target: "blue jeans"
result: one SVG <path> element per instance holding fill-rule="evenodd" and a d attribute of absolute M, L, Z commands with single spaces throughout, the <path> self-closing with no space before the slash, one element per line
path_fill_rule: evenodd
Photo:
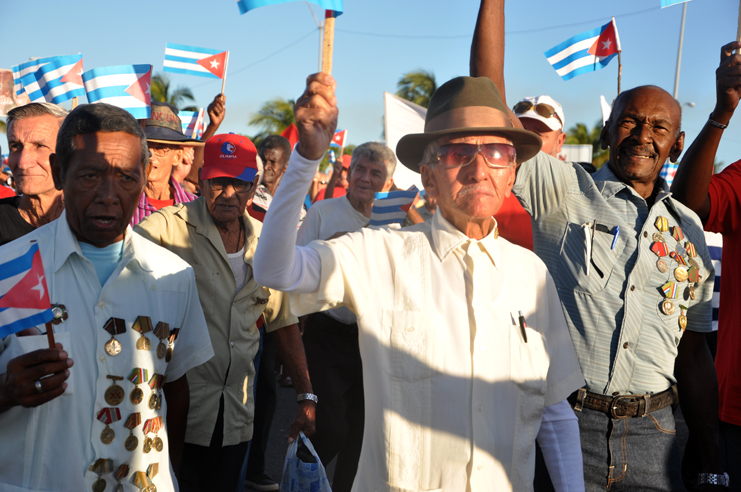
<path fill-rule="evenodd" d="M 613 419 L 604 413 L 586 408 L 575 413 L 579 421 L 584 468 L 586 491 L 665 491 L 670 492 L 685 491 L 681 478 L 681 457 L 680 450 L 675 434 L 675 424 L 671 406 L 651 413 L 644 418 Z"/>

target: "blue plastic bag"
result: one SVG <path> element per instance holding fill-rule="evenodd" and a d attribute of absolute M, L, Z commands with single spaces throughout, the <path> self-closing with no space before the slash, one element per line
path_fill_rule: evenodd
<path fill-rule="evenodd" d="M 304 433 L 300 431 L 299 438 L 289 445 L 285 461 L 280 488 L 280 492 L 332 492 L 328 481 L 325 470 L 311 443 Z"/>

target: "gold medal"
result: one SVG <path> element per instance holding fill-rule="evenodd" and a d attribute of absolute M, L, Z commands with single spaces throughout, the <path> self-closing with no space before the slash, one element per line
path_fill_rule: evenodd
<path fill-rule="evenodd" d="M 140 404 L 143 400 L 143 392 L 140 388 L 136 387 L 130 394 L 130 400 L 132 404 L 136 405 Z"/>
<path fill-rule="evenodd" d="M 136 344 L 136 348 L 140 350 L 144 350 L 146 351 L 150 350 L 151 346 L 151 343 L 149 339 L 143 335 L 137 340 Z"/>
<path fill-rule="evenodd" d="M 690 266 L 695 268 L 695 269 L 699 271 L 700 269 L 699 265 L 695 259 L 691 258 L 689 258 L 688 262 Z"/>
<path fill-rule="evenodd" d="M 110 356 L 114 356 L 118 355 L 121 351 L 122 347 L 119 341 L 112 337 L 105 345 L 105 349 L 106 353 Z"/>
<path fill-rule="evenodd" d="M 662 273 L 666 273 L 668 270 L 668 265 L 661 259 L 660 258 L 657 262 L 657 266 L 658 270 Z"/>
<path fill-rule="evenodd" d="M 104 396 L 107 403 L 112 406 L 116 406 L 120 404 L 124 399 L 125 395 L 125 391 L 120 385 L 116 384 L 116 381 L 123 380 L 123 377 L 115 376 L 108 375 L 107 378 L 112 380 L 113 384 L 107 388 Z"/>
<path fill-rule="evenodd" d="M 130 452 L 134 451 L 138 446 L 138 438 L 131 433 L 127 438 L 125 441 L 125 449 Z"/>
<path fill-rule="evenodd" d="M 163 448 L 163 442 L 161 438 L 157 437 L 155 437 L 154 440 L 154 448 L 155 448 L 157 452 L 162 452 Z"/>
<path fill-rule="evenodd" d="M 152 392 L 149 399 L 148 403 L 148 407 L 151 409 L 155 409 L 157 405 L 157 401 L 158 399 L 156 393 Z"/>
<path fill-rule="evenodd" d="M 652 238 L 653 241 L 656 242 L 660 242 L 664 243 L 666 242 L 665 239 L 661 233 L 653 233 Z"/>
<path fill-rule="evenodd" d="M 166 357 L 167 347 L 167 345 L 163 342 L 161 340 L 156 349 L 156 354 L 158 358 L 158 359 L 162 359 Z"/>
<path fill-rule="evenodd" d="M 665 315 L 669 315 L 673 314 L 675 309 L 674 305 L 669 299 L 665 299 L 661 304 L 661 310 Z"/>
<path fill-rule="evenodd" d="M 686 267 L 682 266 L 678 266 L 674 271 L 674 277 L 675 277 L 677 281 L 682 282 L 686 281 L 688 277 L 688 271 Z"/>
<path fill-rule="evenodd" d="M 144 441 L 143 447 L 143 451 L 144 453 L 148 453 L 152 450 L 153 441 L 151 438 L 147 437 Z"/>
<path fill-rule="evenodd" d="M 102 492 L 106 489 L 106 485 L 107 485 L 105 480 L 101 478 L 99 478 L 93 483 L 92 488 L 93 492 Z"/>
<path fill-rule="evenodd" d="M 101 433 L 100 437 L 101 441 L 105 444 L 109 444 L 113 442 L 115 438 L 115 432 L 110 427 L 106 425 L 106 426 Z"/>
<path fill-rule="evenodd" d="M 148 351 L 151 347 L 151 341 L 144 335 L 153 330 L 151 319 L 147 316 L 138 316 L 132 328 L 134 330 L 140 333 L 140 337 L 136 343 L 136 348 L 140 350 L 144 350 Z"/>
<path fill-rule="evenodd" d="M 684 315 L 680 315 L 678 319 L 680 328 L 684 331 L 686 329 L 687 323 L 687 317 Z"/>
<path fill-rule="evenodd" d="M 695 298 L 695 291 L 694 284 L 690 284 L 688 288 L 689 290 L 689 295 L 691 300 L 694 300 Z"/>

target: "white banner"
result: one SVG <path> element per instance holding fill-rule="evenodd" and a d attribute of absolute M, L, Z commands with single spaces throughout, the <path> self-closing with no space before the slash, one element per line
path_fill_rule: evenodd
<path fill-rule="evenodd" d="M 398 141 L 406 134 L 423 132 L 427 109 L 388 92 L 384 92 L 384 124 L 386 145 L 395 152 Z M 402 163 L 398 161 L 394 177 L 394 182 L 399 189 L 407 189 L 413 184 L 421 190 L 423 188 L 420 175 L 406 168 Z"/>

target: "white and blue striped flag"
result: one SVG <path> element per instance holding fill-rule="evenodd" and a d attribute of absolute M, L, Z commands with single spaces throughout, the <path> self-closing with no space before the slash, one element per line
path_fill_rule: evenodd
<path fill-rule="evenodd" d="M 12 67 L 11 69 L 13 74 L 15 87 L 14 87 L 16 95 L 20 96 L 24 91 L 23 85 L 21 81 L 22 77 L 38 70 L 43 66 L 49 63 L 60 56 L 51 56 L 53 57 L 38 58 Z"/>
<path fill-rule="evenodd" d="M 205 111 L 203 107 L 198 111 L 179 111 L 178 115 L 180 118 L 182 125 L 182 130 L 185 135 L 190 138 L 197 139 L 201 138 L 205 129 L 205 123 L 204 119 Z"/>
<path fill-rule="evenodd" d="M 81 76 L 83 72 L 83 64 L 82 55 L 76 55 L 57 57 L 37 70 L 24 76 L 20 80 L 31 102 L 47 102 L 58 104 L 76 97 L 85 96 L 85 90 Z"/>
<path fill-rule="evenodd" d="M 408 190 L 402 190 L 387 192 L 381 192 L 375 193 L 375 197 L 372 209 L 372 213 L 369 225 L 378 227 L 393 224 L 401 224 L 406 217 L 408 211 L 418 194 L 418 189 L 414 185 Z"/>
<path fill-rule="evenodd" d="M 222 79 L 224 77 L 227 54 L 229 52 L 205 48 L 183 45 L 172 43 L 167 43 L 165 53 L 165 58 L 163 68 L 164 72 L 169 72 L 183 74 Z"/>
<path fill-rule="evenodd" d="M 588 31 L 575 36 L 565 41 L 544 53 L 548 61 L 564 81 L 581 74 L 598 70 L 605 67 L 621 50 L 618 32 L 613 17 L 612 21 L 599 28 Z"/>
<path fill-rule="evenodd" d="M 676 4 L 689 2 L 691 0 L 661 0 L 660 4 L 662 9 Z"/>
<path fill-rule="evenodd" d="M 124 109 L 131 113 L 136 119 L 145 119 L 150 117 L 151 111 L 151 65 L 145 64 L 138 65 L 125 65 L 96 68 L 82 74 L 87 97 L 89 103 L 107 103 Z"/>

